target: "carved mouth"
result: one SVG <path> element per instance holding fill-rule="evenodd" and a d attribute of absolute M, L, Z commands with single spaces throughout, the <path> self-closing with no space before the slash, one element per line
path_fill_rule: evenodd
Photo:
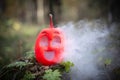
<path fill-rule="evenodd" d="M 53 51 L 44 51 L 44 55 L 47 60 L 52 60 L 54 58 L 55 54 L 55 52 Z"/>

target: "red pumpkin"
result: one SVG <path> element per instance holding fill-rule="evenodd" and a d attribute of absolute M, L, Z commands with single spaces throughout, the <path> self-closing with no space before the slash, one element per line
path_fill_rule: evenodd
<path fill-rule="evenodd" d="M 61 31 L 56 28 L 54 28 L 52 21 L 52 16 L 50 16 L 50 27 L 42 30 L 39 34 L 36 40 L 35 47 L 35 52 L 36 60 L 40 63 L 44 65 L 52 65 L 58 63 L 60 63 L 62 61 L 63 57 L 64 44 L 63 39 L 63 35 Z"/>

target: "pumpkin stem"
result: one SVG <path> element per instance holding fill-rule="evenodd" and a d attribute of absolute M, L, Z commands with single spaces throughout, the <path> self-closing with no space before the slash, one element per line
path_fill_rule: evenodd
<path fill-rule="evenodd" d="M 52 21 L 53 15 L 51 14 L 49 14 L 50 18 L 50 28 L 54 28 L 53 23 L 53 19 Z"/>

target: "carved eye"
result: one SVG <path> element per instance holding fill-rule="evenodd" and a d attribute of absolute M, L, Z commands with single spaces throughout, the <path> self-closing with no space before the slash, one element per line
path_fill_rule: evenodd
<path fill-rule="evenodd" d="M 45 47 L 49 46 L 48 45 L 48 37 L 47 36 L 43 36 L 40 41 L 40 46 Z"/>
<path fill-rule="evenodd" d="M 61 43 L 61 41 L 60 37 L 56 36 L 55 36 L 52 41 L 51 46 L 54 47 L 59 47 Z"/>

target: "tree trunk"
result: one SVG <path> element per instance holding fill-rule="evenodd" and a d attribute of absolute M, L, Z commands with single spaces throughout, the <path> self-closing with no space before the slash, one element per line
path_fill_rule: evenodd
<path fill-rule="evenodd" d="M 61 2 L 63 1 L 59 0 L 44 0 L 44 15 L 46 23 L 49 24 L 49 14 L 51 13 L 53 16 L 53 21 L 55 25 L 59 23 L 61 20 L 61 11 L 62 13 L 61 8 L 62 3 Z"/>

